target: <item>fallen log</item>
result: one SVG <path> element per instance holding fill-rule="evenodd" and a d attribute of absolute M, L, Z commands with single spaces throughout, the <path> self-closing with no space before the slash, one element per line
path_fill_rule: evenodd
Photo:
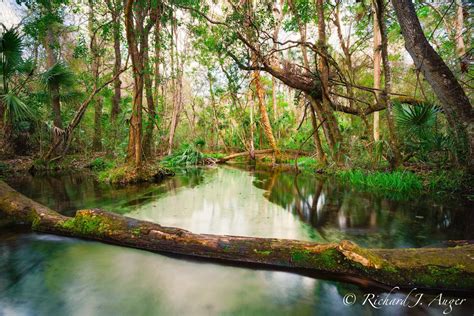
<path fill-rule="evenodd" d="M 221 235 L 197 234 L 178 228 L 162 226 L 158 224 L 127 217 L 97 209 L 78 210 L 73 218 L 64 216 L 22 195 L 0 180 L 0 213 L 12 219 L 17 223 L 28 224 L 35 231 L 87 239 L 157 252 L 164 252 L 233 262 L 248 263 L 299 270 L 306 269 L 314 271 L 349 275 L 376 281 L 390 286 L 446 289 L 453 290 L 474 290 L 474 245 L 466 245 L 450 248 L 393 249 L 368 249 L 360 247 L 350 241 L 322 244 L 304 241 L 270 238 L 261 238 Z"/>
<path fill-rule="evenodd" d="M 224 163 L 230 160 L 240 157 L 249 156 L 250 158 L 250 153 L 247 151 L 243 152 L 242 152 L 231 154 L 225 157 L 221 158 L 216 162 L 220 163 Z M 280 154 L 306 155 L 311 155 L 311 153 L 306 151 L 287 149 L 289 150 L 282 150 L 281 149 Z M 264 155 L 273 154 L 274 150 L 272 149 L 265 149 L 261 150 L 255 150 L 254 153 L 256 155 Z"/>

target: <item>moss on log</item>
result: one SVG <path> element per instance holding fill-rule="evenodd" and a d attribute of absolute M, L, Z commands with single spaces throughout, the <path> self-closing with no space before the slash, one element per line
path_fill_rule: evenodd
<path fill-rule="evenodd" d="M 6 183 L 0 181 L 0 212 L 19 223 L 31 225 L 33 230 L 41 232 L 82 238 L 158 252 L 163 252 L 236 262 L 256 264 L 293 269 L 303 269 L 357 276 L 392 286 L 434 288 L 456 290 L 474 290 L 474 245 L 457 246 L 450 248 L 392 249 L 364 249 L 349 241 L 321 244 L 295 240 L 202 234 L 195 234 L 184 229 L 162 226 L 158 224 L 134 219 L 97 209 L 78 210 L 73 218 L 64 216 L 24 196 L 10 188 Z"/>

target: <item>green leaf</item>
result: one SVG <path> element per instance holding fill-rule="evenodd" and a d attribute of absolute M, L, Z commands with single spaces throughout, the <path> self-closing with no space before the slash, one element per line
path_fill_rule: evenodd
<path fill-rule="evenodd" d="M 25 103 L 12 93 L 9 93 L 2 96 L 3 102 L 5 106 L 5 114 L 4 119 L 5 121 L 9 120 L 12 122 L 18 122 L 23 120 L 34 119 L 34 114 L 30 110 Z"/>

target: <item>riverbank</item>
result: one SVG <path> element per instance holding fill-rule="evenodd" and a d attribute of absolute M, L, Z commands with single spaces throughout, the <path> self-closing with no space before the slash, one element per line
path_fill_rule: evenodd
<path fill-rule="evenodd" d="M 431 193 L 440 195 L 453 194 L 459 195 L 469 200 L 474 200 L 474 177 L 463 170 L 450 168 L 442 169 L 419 164 L 408 164 L 394 171 L 389 170 L 383 167 L 366 169 L 360 168 L 348 168 L 331 165 L 321 166 L 314 158 L 305 156 L 300 157 L 296 160 L 289 155 L 274 166 L 266 155 L 249 162 L 256 167 L 277 170 L 283 172 L 299 172 L 307 174 L 320 174 L 334 177 L 358 190 L 374 193 L 390 198 L 408 198 L 423 193 Z M 0 161 L 0 177 L 5 178 L 18 174 L 30 172 L 59 172 L 66 171 L 71 172 L 89 169 L 94 173 L 99 181 L 120 184 L 154 181 L 159 181 L 165 177 L 174 175 L 172 170 L 190 166 L 216 164 L 225 156 L 221 153 L 202 153 L 194 149 L 187 149 L 175 152 L 172 156 L 160 157 L 153 161 L 147 161 L 139 171 L 108 156 L 104 153 L 98 153 L 90 156 L 78 155 L 70 155 L 58 162 L 45 163 L 39 159 L 27 156 L 17 157 L 13 159 Z M 242 156 L 223 163 L 249 164 L 248 157 Z"/>

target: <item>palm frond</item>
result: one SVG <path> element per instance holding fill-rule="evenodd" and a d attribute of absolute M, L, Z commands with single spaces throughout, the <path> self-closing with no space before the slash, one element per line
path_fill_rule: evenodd
<path fill-rule="evenodd" d="M 58 62 L 53 66 L 41 75 L 41 80 L 44 85 L 49 87 L 53 85 L 72 86 L 74 83 L 74 74 L 66 64 L 61 62 Z"/>
<path fill-rule="evenodd" d="M 15 71 L 17 66 L 21 63 L 23 46 L 21 38 L 17 31 L 13 29 L 5 29 L 3 33 L 0 36 L 0 72 L 3 77 L 8 77 Z"/>
<path fill-rule="evenodd" d="M 27 75 L 33 73 L 34 69 L 35 71 L 36 66 L 33 59 L 29 58 L 27 59 L 25 59 L 20 62 L 17 67 L 18 72 L 22 73 Z"/>
<path fill-rule="evenodd" d="M 432 127 L 433 127 L 436 121 L 437 115 L 441 110 L 436 106 L 428 104 L 420 105 L 396 104 L 394 113 L 396 122 L 398 128 L 409 134 L 413 134 L 417 135 L 422 136 Z"/>
<path fill-rule="evenodd" d="M 12 122 L 16 122 L 24 120 L 33 119 L 34 115 L 24 102 L 22 100 L 12 93 L 9 93 L 2 96 L 3 102 L 5 106 L 5 112 L 4 121 L 9 120 Z"/>

